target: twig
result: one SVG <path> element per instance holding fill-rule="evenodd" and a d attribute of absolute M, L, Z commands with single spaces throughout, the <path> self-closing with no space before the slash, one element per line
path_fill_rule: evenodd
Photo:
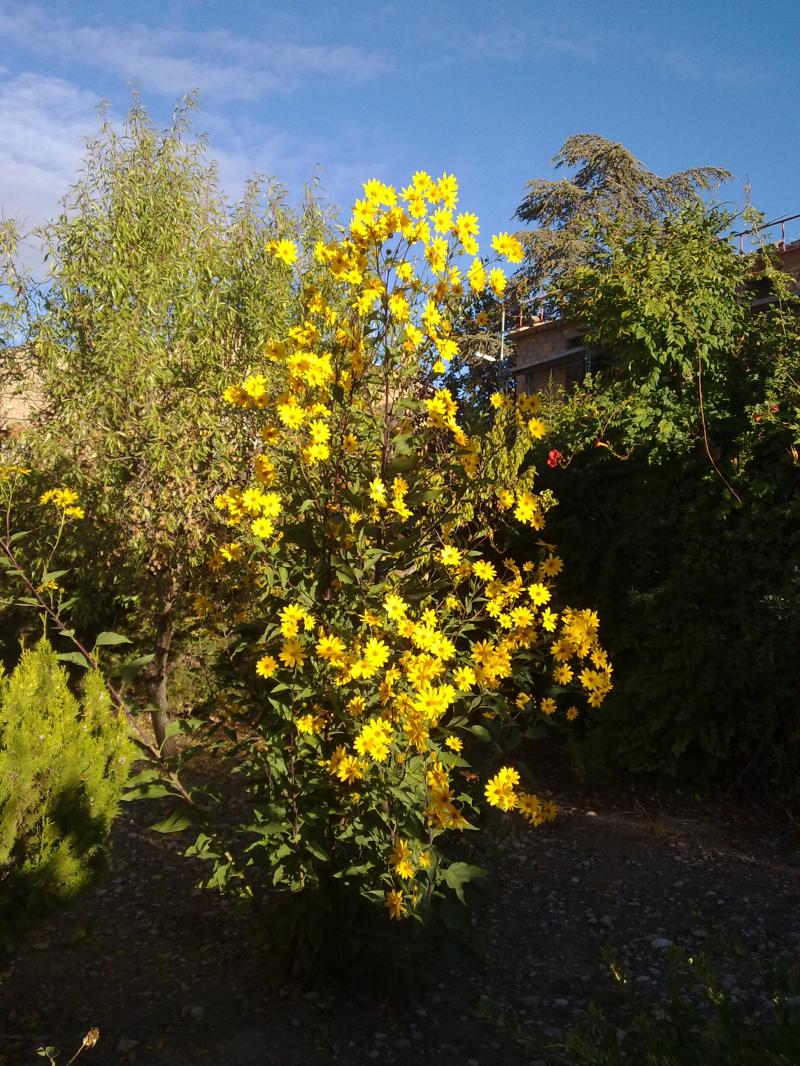
<path fill-rule="evenodd" d="M 722 481 L 737 501 L 740 506 L 742 506 L 742 499 L 730 484 L 722 473 L 712 455 L 709 444 L 705 414 L 702 386 L 702 366 L 701 357 L 698 355 L 698 387 L 699 405 L 705 450 L 709 460 L 717 474 Z"/>

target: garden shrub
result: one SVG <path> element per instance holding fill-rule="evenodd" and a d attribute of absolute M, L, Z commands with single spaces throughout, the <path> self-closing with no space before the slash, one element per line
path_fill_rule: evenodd
<path fill-rule="evenodd" d="M 618 234 L 612 247 L 563 283 L 570 310 L 587 322 L 587 343 L 601 345 L 606 361 L 603 373 L 547 401 L 545 413 L 556 448 L 546 482 L 563 502 L 551 524 L 566 559 L 568 591 L 577 597 L 591 588 L 618 671 L 618 684 L 582 753 L 592 761 L 646 771 L 701 777 L 725 768 L 737 776 L 747 769 L 787 798 L 798 799 L 795 765 L 800 752 L 796 702 L 798 688 L 800 501 L 797 492 L 800 324 L 797 301 L 765 251 L 759 261 L 744 261 L 718 236 L 727 216 L 693 207 L 684 214 L 631 233 Z M 776 300 L 763 311 L 747 313 L 742 291 L 765 277 Z"/>
<path fill-rule="evenodd" d="M 230 602 L 241 627 L 232 652 L 246 670 L 239 704 L 221 715 L 226 737 L 236 737 L 233 763 L 244 776 L 253 806 L 238 835 L 247 845 L 241 862 L 221 832 L 203 831 L 193 851 L 216 862 L 210 884 L 253 887 L 263 877 L 277 890 L 316 899 L 342 922 L 347 905 L 330 908 L 330 900 L 345 897 L 384 907 L 392 920 L 427 917 L 434 902 L 482 872 L 469 863 L 464 831 L 478 829 L 489 806 L 538 826 L 556 812 L 521 759 L 518 746 L 522 735 L 537 736 L 552 715 L 574 719 L 587 702 L 597 708 L 611 688 L 611 668 L 598 640 L 598 618 L 591 610 L 573 610 L 557 601 L 556 580 L 562 565 L 550 544 L 540 540 L 535 560 L 520 567 L 508 553 L 508 534 L 517 524 L 541 532 L 552 498 L 534 490 L 534 469 L 521 470 L 532 443 L 545 432 L 534 397 L 492 396 L 493 422 L 483 433 L 470 436 L 459 422 L 457 404 L 440 379 L 456 349 L 455 329 L 469 294 L 506 285 L 503 269 L 478 258 L 477 218 L 456 212 L 457 184 L 451 175 L 436 181 L 419 172 L 401 195 L 376 180 L 367 183 L 346 235 L 315 247 L 312 259 L 324 268 L 322 283 L 308 283 L 309 260 L 291 241 L 273 242 L 271 252 L 293 274 L 306 311 L 302 324 L 268 345 L 265 366 L 225 392 L 261 443 L 251 485 L 221 494 L 216 502 L 229 527 L 214 556 L 221 587 L 206 611 L 212 627 Z M 514 263 L 522 253 L 516 239 L 500 233 L 491 247 Z"/>
<path fill-rule="evenodd" d="M 0 678 L 0 932 L 6 932 L 49 900 L 67 900 L 83 889 L 103 863 L 107 839 L 134 756 L 124 719 L 114 714 L 105 684 L 99 672 L 88 673 L 79 698 L 71 692 L 66 671 L 44 638 L 33 648 L 25 649 L 13 672 Z"/>

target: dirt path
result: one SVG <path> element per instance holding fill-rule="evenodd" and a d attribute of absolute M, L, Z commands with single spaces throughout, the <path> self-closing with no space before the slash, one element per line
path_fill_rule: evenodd
<path fill-rule="evenodd" d="M 194 887 L 199 868 L 179 856 L 182 838 L 155 835 L 146 830 L 142 805 L 127 809 L 114 834 L 114 873 L 68 912 L 39 927 L 0 988 L 0 1064 L 43 1062 L 34 1053 L 38 1045 L 56 1044 L 65 1063 L 91 1025 L 100 1027 L 101 1040 L 79 1063 L 186 1066 L 205 1062 L 229 1066 L 435 1062 L 440 1066 L 560 1062 L 555 1046 L 595 1000 L 622 1029 L 628 1023 L 631 987 L 656 1000 L 661 995 L 665 957 L 670 943 L 708 954 L 724 984 L 742 1004 L 742 1019 L 770 1010 L 768 966 L 800 961 L 800 866 L 794 837 L 766 819 L 677 793 L 665 798 L 628 795 L 614 801 L 597 797 L 575 806 L 563 801 L 558 821 L 537 831 L 520 828 L 498 843 L 498 873 L 473 910 L 477 959 L 456 966 L 442 958 L 429 962 L 418 976 L 415 1002 L 401 1002 L 366 984 L 307 992 L 282 982 L 228 902 Z M 627 987 L 610 976 L 609 957 L 628 975 Z"/>

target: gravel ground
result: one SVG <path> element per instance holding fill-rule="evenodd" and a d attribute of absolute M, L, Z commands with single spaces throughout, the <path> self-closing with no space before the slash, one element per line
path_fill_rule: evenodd
<path fill-rule="evenodd" d="M 414 1002 L 388 995 L 372 982 L 305 990 L 282 977 L 226 900 L 195 888 L 199 868 L 179 855 L 183 839 L 149 833 L 142 803 L 128 809 L 115 830 L 113 874 L 67 912 L 38 927 L 0 987 L 0 1064 L 37 1063 L 36 1047 L 53 1044 L 63 1049 L 63 1066 L 91 1026 L 100 1027 L 100 1042 L 80 1058 L 79 1063 L 187 1066 L 205 1062 L 239 1066 L 267 1064 L 436 1062 L 437 1066 L 544 1065 L 565 1061 L 557 1047 L 594 1001 L 622 1031 L 632 1020 L 631 989 L 657 1007 L 664 994 L 664 965 L 672 946 L 705 954 L 741 1009 L 743 1024 L 771 1011 L 769 973 L 773 963 L 800 963 L 800 869 L 796 834 L 758 814 L 680 793 L 593 797 L 575 806 L 562 801 L 557 822 L 537 830 L 516 829 L 497 842 L 496 876 L 483 886 L 473 908 L 475 959 L 457 966 L 439 954 L 420 964 Z M 612 976 L 610 962 L 628 978 L 625 985 Z"/>

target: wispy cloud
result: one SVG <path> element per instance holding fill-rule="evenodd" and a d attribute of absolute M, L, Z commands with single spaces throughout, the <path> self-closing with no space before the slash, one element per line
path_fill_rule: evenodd
<path fill-rule="evenodd" d="M 84 65 L 107 72 L 148 92 L 177 97 L 200 85 L 205 96 L 218 100 L 257 100 L 269 94 L 287 92 L 310 80 L 329 80 L 353 85 L 369 81 L 392 67 L 389 58 L 348 44 L 299 43 L 286 38 L 244 37 L 223 29 L 194 30 L 151 27 L 136 23 L 124 25 L 85 25 L 35 5 L 0 5 L 0 36 L 32 53 L 70 62 L 78 55 Z"/>
<path fill-rule="evenodd" d="M 723 61 L 716 57 L 702 55 L 693 47 L 680 45 L 667 49 L 650 49 L 649 56 L 670 75 L 684 82 L 704 82 L 718 89 L 729 89 L 740 90 L 750 88 L 768 81 L 770 76 L 767 72 L 753 63 L 740 63 Z"/>
<path fill-rule="evenodd" d="M 24 74 L 15 78 L 0 78 L 0 209 L 5 217 L 17 217 L 23 224 L 34 225 L 50 215 L 75 178 L 81 164 L 85 138 L 97 125 L 96 111 L 97 97 L 62 79 L 32 74 Z"/>

